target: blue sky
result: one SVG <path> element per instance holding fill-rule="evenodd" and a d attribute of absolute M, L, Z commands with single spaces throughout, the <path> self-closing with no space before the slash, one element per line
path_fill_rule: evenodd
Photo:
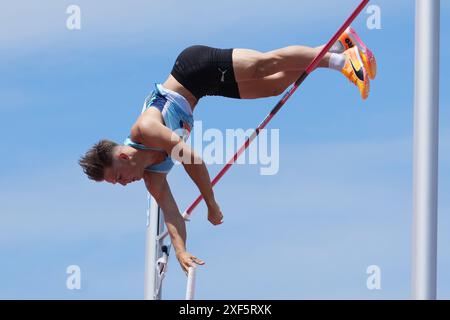
<path fill-rule="evenodd" d="M 190 44 L 202 44 L 224 48 L 237 47 L 266 51 L 293 44 L 317 46 L 327 41 L 357 4 L 355 0 L 205 1 L 119 1 L 16 1 L 3 5 L 0 22 L 0 97 L 1 133 L 4 139 L 0 164 L 0 299 L 142 299 L 143 291 L 146 192 L 142 182 L 123 187 L 90 182 L 82 173 L 76 161 L 95 142 L 103 137 L 122 142 L 140 111 L 143 100 L 154 84 L 165 80 L 178 53 Z M 379 31 L 366 29 L 367 15 L 363 12 L 353 25 L 376 54 L 379 68 L 378 78 L 372 83 L 370 99 L 362 103 L 355 88 L 339 73 L 320 69 L 307 79 L 269 126 L 280 130 L 280 171 L 275 176 L 261 176 L 256 165 L 234 166 L 216 188 L 216 197 L 225 215 L 225 224 L 215 228 L 207 222 L 204 204 L 200 205 L 188 226 L 188 249 L 208 263 L 198 271 L 197 299 L 407 299 L 410 293 L 412 190 L 412 137 L 414 38 L 414 0 L 370 1 L 381 8 L 382 27 Z M 450 191 L 450 122 L 448 80 L 450 45 L 444 40 L 450 38 L 450 3 L 441 1 L 441 54 L 438 297 L 450 299 L 450 234 L 450 202 L 446 196 Z M 210 97 L 202 100 L 195 110 L 195 120 L 203 120 L 203 128 L 255 128 L 279 99 L 238 100 Z M 180 166 L 169 174 L 169 181 L 180 209 L 186 207 L 199 192 Z M 162 297 L 166 299 L 183 299 L 186 279 L 172 255 Z M 82 30 L 70 32 L 66 27 L 66 8 L 71 4 L 80 5 L 82 17 Z M 82 290 L 66 290 L 66 266 L 78 264 L 82 271 Z M 382 290 L 369 291 L 366 287 L 366 267 L 378 264 L 382 273 Z M 209 166 L 212 177 L 220 166 Z"/>

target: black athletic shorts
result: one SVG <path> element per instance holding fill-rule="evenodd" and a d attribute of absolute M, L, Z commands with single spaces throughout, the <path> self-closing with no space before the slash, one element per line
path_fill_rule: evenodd
<path fill-rule="evenodd" d="M 177 58 L 172 70 L 171 75 L 187 89 L 198 99 L 206 95 L 215 96 L 221 96 L 233 98 L 240 98 L 238 86 L 234 74 L 232 56 L 233 49 L 221 49 L 200 45 L 195 45 L 187 48 L 182 51 Z"/>

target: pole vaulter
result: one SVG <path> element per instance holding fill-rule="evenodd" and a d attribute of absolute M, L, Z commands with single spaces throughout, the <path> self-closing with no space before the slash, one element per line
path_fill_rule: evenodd
<path fill-rule="evenodd" d="M 363 100 L 368 98 L 370 89 L 370 80 L 375 79 L 377 66 L 375 56 L 350 25 L 370 0 L 363 0 L 327 44 L 317 47 L 311 47 L 303 45 L 293 45 L 265 52 L 246 48 L 215 48 L 204 45 L 194 45 L 187 47 L 179 53 L 168 77 L 162 84 L 156 82 L 154 90 L 146 97 L 140 114 L 132 126 L 129 135 L 122 144 L 106 139 L 99 140 L 78 162 L 89 179 L 99 182 L 103 181 L 113 184 L 119 183 L 124 186 L 143 179 L 149 193 L 164 213 L 164 221 L 169 232 L 161 235 L 159 240 L 169 233 L 181 268 L 187 273 L 192 263 L 203 265 L 203 261 L 186 251 L 186 232 L 185 221 L 202 200 L 208 205 L 208 220 L 214 225 L 222 224 L 223 215 L 214 196 L 213 187 L 223 176 L 267 125 L 313 70 L 323 68 L 340 72 L 358 89 Z M 280 100 L 213 180 L 211 180 L 205 163 L 186 142 L 194 125 L 193 111 L 201 98 L 208 96 L 219 96 L 238 99 L 255 99 L 283 95 Z M 171 191 L 167 175 L 174 166 L 174 160 L 182 162 L 186 172 L 199 189 L 201 194 L 181 215 Z"/>

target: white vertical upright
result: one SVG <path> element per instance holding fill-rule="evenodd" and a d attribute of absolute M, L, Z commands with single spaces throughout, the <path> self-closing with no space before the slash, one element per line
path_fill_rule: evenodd
<path fill-rule="evenodd" d="M 189 267 L 188 271 L 188 275 L 186 293 L 185 300 L 194 300 L 195 295 L 195 291 L 196 273 L 196 267 Z"/>
<path fill-rule="evenodd" d="M 161 290 L 158 290 L 157 279 L 157 267 L 156 263 L 158 258 L 162 256 L 161 245 L 162 241 L 157 239 L 158 234 L 162 233 L 164 225 L 161 211 L 156 201 L 149 194 L 148 197 L 147 223 L 146 228 L 146 244 L 145 261 L 144 284 L 144 300 L 161 300 Z"/>
<path fill-rule="evenodd" d="M 438 182 L 438 134 L 439 112 L 439 46 L 440 24 L 440 0 L 416 0 L 415 43 L 415 95 L 414 110 L 413 193 L 413 224 L 412 247 L 412 299 L 436 299 L 437 245 L 437 204 Z"/>

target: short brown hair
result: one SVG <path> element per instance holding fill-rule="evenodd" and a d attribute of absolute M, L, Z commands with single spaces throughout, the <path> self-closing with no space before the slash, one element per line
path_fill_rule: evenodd
<path fill-rule="evenodd" d="M 113 150 L 118 144 L 112 141 L 103 139 L 94 145 L 91 149 L 87 151 L 85 155 L 79 159 L 78 163 L 82 167 L 85 174 L 87 175 L 89 179 L 100 182 L 104 180 L 104 169 L 112 166 L 113 156 Z"/>

